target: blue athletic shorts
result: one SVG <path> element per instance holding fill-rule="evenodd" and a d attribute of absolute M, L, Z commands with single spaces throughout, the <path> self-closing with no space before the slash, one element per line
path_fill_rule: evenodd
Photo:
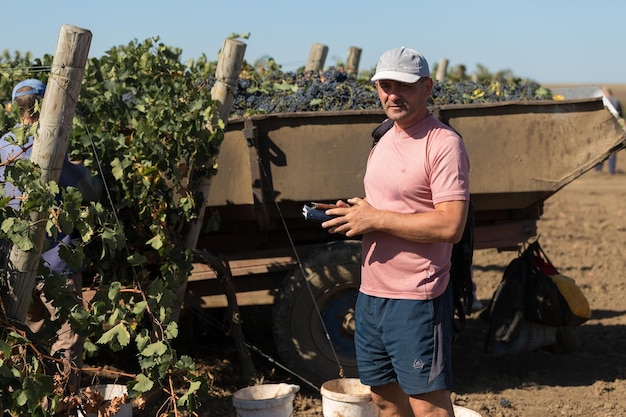
<path fill-rule="evenodd" d="M 359 293 L 356 304 L 356 318 L 355 347 L 360 380 L 364 385 L 379 386 L 397 382 L 406 394 L 413 395 L 451 388 L 452 382 L 452 369 L 451 356 L 453 311 L 452 288 L 450 284 L 444 294 L 432 300 L 411 300 L 378 298 Z"/>

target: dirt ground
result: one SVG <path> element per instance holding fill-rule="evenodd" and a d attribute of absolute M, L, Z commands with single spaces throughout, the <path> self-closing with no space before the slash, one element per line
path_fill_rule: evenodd
<path fill-rule="evenodd" d="M 587 87 L 591 86 L 601 88 L 608 88 L 612 90 L 614 96 L 624 105 L 626 104 L 626 84 L 609 84 L 594 83 L 590 84 L 546 84 L 542 86 L 550 89 L 564 87 Z"/>
<path fill-rule="evenodd" d="M 618 173 L 612 176 L 605 172 L 589 171 L 545 201 L 543 216 L 538 225 L 541 246 L 555 266 L 565 275 L 575 279 L 588 299 L 592 309 L 592 318 L 576 329 L 580 346 L 571 354 L 555 354 L 542 350 L 498 357 L 487 355 L 484 351 L 487 323 L 475 313 L 453 347 L 454 361 L 454 403 L 478 411 L 484 417 L 537 417 L 554 416 L 617 417 L 626 415 L 626 280 L 624 276 L 626 261 L 626 151 L 618 154 Z M 199 415 L 205 417 L 231 417 L 236 415 L 232 403 L 232 393 L 241 387 L 239 360 L 232 339 L 215 330 L 213 324 L 220 321 L 219 313 L 213 313 L 200 328 L 207 329 L 191 346 L 181 346 L 182 351 L 193 355 L 212 381 L 211 395 L 203 400 Z M 246 339 L 263 354 L 253 350 L 251 354 L 260 377 L 258 383 L 290 382 L 302 386 L 295 400 L 295 416 L 322 416 L 320 393 L 310 388 L 272 361 L 274 353 L 271 346 L 270 312 L 258 308 L 250 311 L 243 309 Z M 475 253 L 476 277 L 479 299 L 486 306 L 501 279 L 504 268 L 517 253 L 480 250 Z"/>
<path fill-rule="evenodd" d="M 607 174 L 605 165 L 603 172 L 590 171 L 549 198 L 544 205 L 544 214 L 538 225 L 541 245 L 552 262 L 564 275 L 574 278 L 585 294 L 592 309 L 592 318 L 576 330 L 580 345 L 572 354 L 560 355 L 539 351 L 494 358 L 484 355 L 485 324 L 475 319 L 455 347 L 455 401 L 490 417 L 578 416 L 613 417 L 626 415 L 626 284 L 624 274 L 626 258 L 626 153 L 622 152 L 618 156 L 618 173 L 613 176 Z M 479 300 L 489 300 L 502 275 L 503 269 L 512 257 L 512 253 L 497 253 L 494 249 L 475 252 Z"/>

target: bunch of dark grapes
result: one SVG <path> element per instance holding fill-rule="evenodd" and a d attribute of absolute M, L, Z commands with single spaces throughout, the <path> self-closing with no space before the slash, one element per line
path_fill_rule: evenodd
<path fill-rule="evenodd" d="M 348 74 L 337 67 L 318 72 L 301 70 L 289 72 L 277 70 L 260 73 L 255 71 L 246 73 L 239 80 L 235 94 L 231 117 L 240 117 L 245 115 L 295 112 L 380 109 L 380 103 L 374 84 L 369 79 Z M 507 101 L 522 101 L 551 99 L 551 93 L 536 82 L 519 80 L 500 82 L 477 82 L 465 81 L 452 83 L 435 81 L 430 101 L 430 105 L 466 104 L 473 103 Z M 206 80 L 209 88 L 214 84 L 214 80 Z"/>
<path fill-rule="evenodd" d="M 241 78 L 235 95 L 232 112 L 232 116 L 240 116 L 252 114 L 342 110 L 354 110 L 372 108 L 379 106 L 378 96 L 372 83 L 348 74 L 334 67 L 322 72 L 307 71 L 285 72 L 274 72 L 261 79 L 251 78 Z"/>
<path fill-rule="evenodd" d="M 531 81 L 516 80 L 507 82 L 491 81 L 479 83 L 480 82 L 464 81 L 452 83 L 439 82 L 435 82 L 430 100 L 430 104 L 437 105 L 482 103 L 504 101 L 521 101 L 548 100 L 552 98 L 550 91 Z"/>

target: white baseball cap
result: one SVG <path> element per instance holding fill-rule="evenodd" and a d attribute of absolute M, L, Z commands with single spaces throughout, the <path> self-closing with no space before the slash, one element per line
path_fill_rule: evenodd
<path fill-rule="evenodd" d="M 374 81 L 386 79 L 407 83 L 416 83 L 421 77 L 430 77 L 429 67 L 425 58 L 417 51 L 408 48 L 403 47 L 394 49 L 387 51 L 381 56 L 377 65 L 375 74 L 371 80 Z"/>

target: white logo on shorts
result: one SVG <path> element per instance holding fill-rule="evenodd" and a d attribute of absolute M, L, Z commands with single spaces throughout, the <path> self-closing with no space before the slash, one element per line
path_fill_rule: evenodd
<path fill-rule="evenodd" d="M 424 363 L 421 359 L 415 359 L 413 364 L 413 368 L 416 369 L 423 369 L 425 364 Z"/>

